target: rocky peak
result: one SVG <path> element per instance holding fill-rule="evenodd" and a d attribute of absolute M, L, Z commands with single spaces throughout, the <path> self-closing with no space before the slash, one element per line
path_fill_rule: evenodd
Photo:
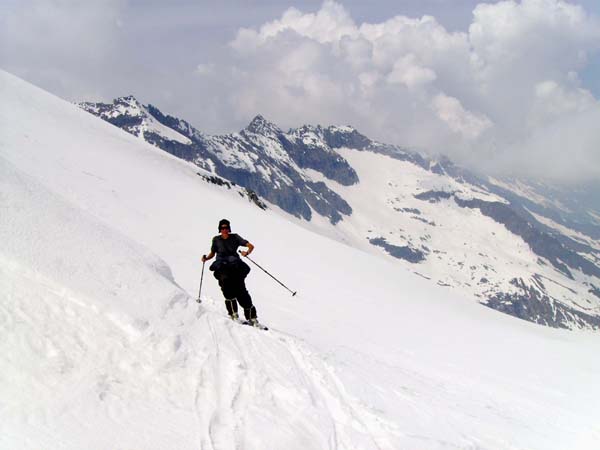
<path fill-rule="evenodd" d="M 117 104 L 119 104 L 117 103 L 134 105 L 134 104 L 138 105 L 140 104 L 137 100 L 133 95 L 126 95 L 128 96 L 124 96 L 116 98 L 113 103 Z"/>
<path fill-rule="evenodd" d="M 311 125 L 304 125 L 295 129 L 290 129 L 287 136 L 306 149 L 311 149 L 320 148 L 325 149 L 330 152 L 331 150 L 326 141 L 324 135 L 324 129 L 319 125 L 315 126 Z"/>
<path fill-rule="evenodd" d="M 321 125 L 313 125 L 305 124 L 297 129 L 298 131 L 303 132 L 322 132 L 323 128 L 322 129 Z"/>
<path fill-rule="evenodd" d="M 114 108 L 118 110 L 123 113 L 134 116 L 137 115 L 145 115 L 143 111 L 144 107 L 132 94 L 127 96 L 119 97 L 113 101 Z"/>
<path fill-rule="evenodd" d="M 262 115 L 258 114 L 243 131 L 257 134 L 266 135 L 276 135 L 283 134 L 281 130 L 278 126 L 271 122 L 265 119 Z"/>
<path fill-rule="evenodd" d="M 330 126 L 324 129 L 324 134 L 328 144 L 330 147 L 335 148 L 345 147 L 357 149 L 364 149 L 370 146 L 374 142 L 360 133 L 354 128 L 351 126 Z"/>
<path fill-rule="evenodd" d="M 104 119 L 111 121 L 116 118 L 122 118 L 126 117 L 133 118 L 142 118 L 146 116 L 143 105 L 132 95 L 115 98 L 112 103 L 90 102 L 85 102 L 79 103 L 79 106 L 87 111 L 99 116 Z"/>
<path fill-rule="evenodd" d="M 289 133 L 289 134 L 299 136 L 305 135 L 311 133 L 321 137 L 323 136 L 323 128 L 319 125 L 316 126 L 312 125 L 304 125 L 296 129 L 291 129 Z"/>

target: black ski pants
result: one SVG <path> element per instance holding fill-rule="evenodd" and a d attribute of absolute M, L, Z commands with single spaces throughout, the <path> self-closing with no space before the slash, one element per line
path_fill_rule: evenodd
<path fill-rule="evenodd" d="M 257 317 L 256 309 L 252 303 L 252 299 L 245 285 L 245 274 L 236 268 L 224 268 L 215 272 L 215 276 L 218 281 L 226 301 L 225 301 L 229 316 L 237 311 L 237 302 L 244 310 L 244 315 L 247 320 L 254 319 Z"/>

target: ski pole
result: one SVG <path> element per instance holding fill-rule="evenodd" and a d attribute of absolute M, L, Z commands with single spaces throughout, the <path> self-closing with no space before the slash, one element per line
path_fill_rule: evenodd
<path fill-rule="evenodd" d="M 280 284 L 282 286 L 290 292 L 292 293 L 292 296 L 294 296 L 298 293 L 291 290 L 275 277 L 257 263 L 248 256 L 244 256 L 248 259 L 255 265 Z M 241 250 L 239 253 L 241 254 Z"/>
<path fill-rule="evenodd" d="M 203 260 L 202 265 L 202 270 L 200 284 L 198 297 L 196 301 L 199 303 L 201 303 L 201 292 L 202 288 L 203 278 L 204 271 L 205 261 Z M 203 255 L 203 259 L 206 257 L 205 256 L 205 255 Z"/>

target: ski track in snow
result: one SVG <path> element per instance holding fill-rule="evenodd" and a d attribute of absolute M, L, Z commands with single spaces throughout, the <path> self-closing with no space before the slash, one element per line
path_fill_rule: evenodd
<path fill-rule="evenodd" d="M 395 425 L 378 416 L 346 392 L 334 370 L 323 358 L 298 339 L 275 330 L 266 331 L 253 329 L 230 321 L 217 311 L 201 315 L 199 323 L 209 331 L 198 352 L 207 354 L 199 374 L 195 397 L 195 408 L 199 423 L 207 425 L 200 442 L 201 448 L 209 450 L 263 448 L 264 442 L 253 430 L 262 430 L 270 421 L 279 431 L 269 438 L 274 448 L 373 449 L 395 448 L 385 436 L 401 434 Z M 219 310 L 209 299 L 201 307 Z"/>

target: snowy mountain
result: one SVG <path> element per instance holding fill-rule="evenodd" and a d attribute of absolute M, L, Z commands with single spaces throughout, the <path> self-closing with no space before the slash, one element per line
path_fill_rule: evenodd
<path fill-rule="evenodd" d="M 81 103 L 82 108 L 171 153 L 217 175 L 240 185 L 295 216 L 310 219 L 314 210 L 327 217 L 334 223 L 352 212 L 347 203 L 321 181 L 315 181 L 305 169 L 315 165 L 313 161 L 305 157 L 305 153 L 312 153 L 313 148 L 304 144 L 300 136 L 288 137 L 275 125 L 258 116 L 243 130 L 238 133 L 221 136 L 208 136 L 202 133 L 183 120 L 164 115 L 152 105 L 144 106 L 130 96 L 117 99 L 111 104 Z M 332 179 L 347 185 L 358 181 L 354 172 L 342 158 L 330 149 L 318 148 L 319 162 L 323 172 Z"/>
<path fill-rule="evenodd" d="M 472 173 L 444 158 L 432 159 L 415 152 L 371 140 L 350 126 L 305 126 L 285 132 L 259 115 L 243 131 L 223 136 L 208 136 L 183 120 L 165 115 L 152 105 L 144 106 L 132 97 L 125 97 L 108 104 L 81 103 L 81 107 L 172 154 L 248 190 L 250 196 L 258 197 L 303 221 L 304 225 L 360 249 L 398 259 L 402 265 L 437 284 L 460 292 L 489 307 L 536 323 L 557 327 L 576 328 L 581 327 L 600 328 L 600 205 L 592 201 L 582 201 L 583 196 L 529 181 L 492 178 Z"/>
<path fill-rule="evenodd" d="M 494 449 L 595 449 L 600 439 L 598 333 L 543 328 L 490 310 L 465 299 L 460 290 L 449 290 L 423 279 L 395 261 L 355 249 L 294 224 L 288 217 L 260 209 L 232 190 L 208 183 L 196 174 L 203 169 L 172 156 L 0 70 L 0 270 L 0 399 L 0 449 L 99 449 L 116 448 L 165 449 L 408 449 L 471 448 Z M 252 271 L 248 283 L 261 317 L 272 329 L 266 333 L 227 320 L 218 284 L 206 273 L 200 306 L 195 301 L 201 272 L 200 255 L 206 252 L 219 219 L 227 216 L 236 231 L 257 245 L 253 256 L 300 292 L 293 298 L 259 270 Z M 385 156 L 346 150 L 345 155 L 361 177 L 360 163 Z M 423 203 L 424 214 L 438 203 L 414 199 Z M 457 212 L 478 213 L 473 209 L 453 209 Z M 345 189 L 360 189 L 362 181 Z"/>

